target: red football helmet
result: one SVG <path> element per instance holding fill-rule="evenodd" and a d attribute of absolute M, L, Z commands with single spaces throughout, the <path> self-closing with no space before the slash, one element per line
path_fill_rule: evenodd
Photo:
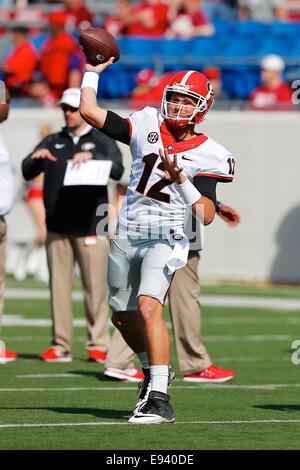
<path fill-rule="evenodd" d="M 191 70 L 189 71 L 183 71 L 178 73 L 174 76 L 172 78 L 164 90 L 161 105 L 161 112 L 164 117 L 172 127 L 179 128 L 183 128 L 193 124 L 198 124 L 204 120 L 207 113 L 211 107 L 214 101 L 212 85 L 204 75 L 196 71 Z M 177 116 L 170 116 L 169 112 L 170 100 L 170 95 L 173 93 L 177 93 L 186 95 L 196 101 L 192 115 L 186 118 L 181 116 L 182 104 L 179 108 Z"/>

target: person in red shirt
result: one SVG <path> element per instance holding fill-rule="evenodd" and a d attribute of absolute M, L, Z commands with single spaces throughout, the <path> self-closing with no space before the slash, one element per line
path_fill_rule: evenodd
<path fill-rule="evenodd" d="M 126 18 L 130 17 L 131 7 L 129 0 L 116 0 L 115 10 L 115 14 L 106 16 L 103 23 L 103 28 L 107 30 L 111 34 L 115 37 L 117 37 L 121 35 L 126 34 L 126 26 L 122 19 L 122 18 Z"/>
<path fill-rule="evenodd" d="M 51 37 L 43 44 L 40 59 L 40 71 L 44 79 L 48 84 L 52 94 L 56 97 L 59 98 L 68 85 L 70 57 L 75 53 L 78 48 L 71 34 L 67 33 L 65 29 L 66 13 L 62 11 L 57 11 L 49 14 L 49 29 Z"/>
<path fill-rule="evenodd" d="M 5 60 L 3 64 L 3 69 L 5 82 L 12 95 L 28 95 L 28 87 L 31 80 L 32 80 L 33 74 L 37 65 L 37 55 L 34 48 L 27 37 L 28 31 L 26 27 L 19 26 L 12 28 L 12 42 L 15 47 Z"/>
<path fill-rule="evenodd" d="M 93 22 L 94 17 L 93 13 L 89 10 L 85 4 L 85 0 L 64 0 L 65 9 L 66 17 L 66 30 L 72 32 L 78 29 L 85 29 L 91 26 Z"/>
<path fill-rule="evenodd" d="M 132 92 L 131 96 L 131 100 L 129 103 L 129 107 L 132 109 L 140 109 L 141 106 L 160 106 L 161 98 L 164 89 L 169 82 L 172 76 L 174 76 L 174 71 L 165 73 L 161 77 L 157 77 L 154 72 L 150 69 L 143 69 L 136 75 L 135 79 L 137 86 Z"/>
<path fill-rule="evenodd" d="M 162 37 L 167 29 L 168 25 L 168 6 L 161 0 L 146 0 L 133 5 L 127 10 L 123 9 L 121 20 L 123 23 L 125 28 L 124 33 L 130 36 L 155 37 Z"/>
<path fill-rule="evenodd" d="M 168 18 L 169 18 L 170 25 L 166 33 L 167 37 L 177 37 L 186 39 L 199 36 L 210 36 L 214 34 L 215 30 L 213 26 L 209 21 L 202 10 L 202 0 L 171 0 Z"/>
<path fill-rule="evenodd" d="M 261 73 L 262 85 L 255 89 L 252 93 L 249 100 L 250 102 L 250 109 L 261 110 L 267 111 L 293 110 L 292 97 L 292 91 L 289 85 L 282 80 L 282 73 L 285 67 L 285 64 L 283 60 L 279 55 L 271 54 L 263 58 L 261 65 Z"/>

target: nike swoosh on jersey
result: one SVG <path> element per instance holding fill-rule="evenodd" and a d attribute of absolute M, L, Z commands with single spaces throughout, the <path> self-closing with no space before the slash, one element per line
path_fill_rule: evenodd
<path fill-rule="evenodd" d="M 182 156 L 182 160 L 184 160 L 193 161 L 193 160 L 188 158 L 184 156 Z"/>
<path fill-rule="evenodd" d="M 65 147 L 65 145 L 63 142 L 62 144 L 56 143 L 55 146 L 56 149 L 60 149 Z"/>

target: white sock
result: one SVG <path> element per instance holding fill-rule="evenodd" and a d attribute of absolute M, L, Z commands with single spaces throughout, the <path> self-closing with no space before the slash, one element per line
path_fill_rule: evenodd
<path fill-rule="evenodd" d="M 167 393 L 168 382 L 169 376 L 169 366 L 167 365 L 156 365 L 154 366 L 150 366 L 151 386 L 151 391 L 153 390 L 158 391 L 162 393 Z"/>
<path fill-rule="evenodd" d="M 142 365 L 143 369 L 149 369 L 150 367 L 147 354 L 146 352 L 140 352 L 142 353 L 137 353 L 137 355 Z"/>

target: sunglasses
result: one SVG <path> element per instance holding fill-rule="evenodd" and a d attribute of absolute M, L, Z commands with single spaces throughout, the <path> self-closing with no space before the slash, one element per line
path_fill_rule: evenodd
<path fill-rule="evenodd" d="M 79 108 L 75 108 L 67 105 L 62 104 L 61 106 L 61 110 L 62 108 L 63 112 L 65 112 L 69 111 L 73 113 L 78 111 Z"/>

